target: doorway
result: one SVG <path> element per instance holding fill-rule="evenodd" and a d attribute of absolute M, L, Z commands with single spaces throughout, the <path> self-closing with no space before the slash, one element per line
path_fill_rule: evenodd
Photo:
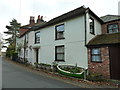
<path fill-rule="evenodd" d="M 109 51 L 110 65 L 110 75 L 111 79 L 115 79 L 120 80 L 120 46 L 111 46 L 113 47 L 109 47 Z"/>
<path fill-rule="evenodd" d="M 36 55 L 36 63 L 38 63 L 39 57 L 39 49 L 35 49 Z"/>

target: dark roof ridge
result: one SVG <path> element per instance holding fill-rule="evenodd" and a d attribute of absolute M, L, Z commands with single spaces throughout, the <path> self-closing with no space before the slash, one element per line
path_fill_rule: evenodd
<path fill-rule="evenodd" d="M 92 44 L 92 46 L 103 45 L 118 44 L 119 43 L 120 45 L 120 32 L 117 33 L 105 34 L 103 34 L 97 35 L 88 42 L 87 46 L 91 46 Z"/>
<path fill-rule="evenodd" d="M 107 16 L 113 16 L 120 17 L 120 15 L 116 15 L 109 14 L 99 17 L 101 18 Z"/>
<path fill-rule="evenodd" d="M 96 14 L 92 12 L 93 11 L 88 8 L 90 7 L 86 8 L 83 4 L 83 6 L 77 8 L 73 10 L 67 12 L 54 18 L 50 20 L 45 24 L 33 30 L 39 30 L 37 29 L 43 28 L 48 26 L 53 25 L 57 23 L 59 23 L 64 21 L 78 16 L 81 15 L 85 14 L 87 10 L 90 14 L 92 14 L 98 21 L 99 19 L 100 23 L 103 23 L 102 19 L 99 18 Z"/>

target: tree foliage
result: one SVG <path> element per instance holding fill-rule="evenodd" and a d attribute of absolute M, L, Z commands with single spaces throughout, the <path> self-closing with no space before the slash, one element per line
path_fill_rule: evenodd
<path fill-rule="evenodd" d="M 16 39 L 19 35 L 20 22 L 19 24 L 16 19 L 14 19 L 10 22 L 10 26 L 8 25 L 6 25 L 6 29 L 7 27 L 8 31 L 4 32 L 6 34 L 11 36 L 5 40 L 7 41 L 11 44 L 16 43 Z"/>
<path fill-rule="evenodd" d="M 20 23 L 18 23 L 16 19 L 13 19 L 10 23 L 10 25 L 6 25 L 6 28 L 9 30 L 3 33 L 8 34 L 6 35 L 11 36 L 9 38 L 5 39 L 7 43 L 8 41 L 9 45 L 7 49 L 7 52 L 14 51 L 15 51 L 16 43 L 16 38 L 19 37 L 19 33 Z"/>

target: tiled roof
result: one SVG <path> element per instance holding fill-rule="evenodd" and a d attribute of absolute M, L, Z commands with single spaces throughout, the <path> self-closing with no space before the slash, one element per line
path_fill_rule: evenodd
<path fill-rule="evenodd" d="M 33 30 L 39 30 L 37 29 L 43 28 L 47 26 L 53 25 L 57 23 L 64 22 L 62 21 L 68 20 L 81 15 L 85 14 L 87 10 L 90 14 L 91 14 L 98 20 L 102 23 L 104 22 L 95 14 L 88 8 L 86 8 L 83 6 L 82 6 L 78 8 L 68 12 L 55 18 L 54 18 L 46 23 L 46 24 L 38 26 L 38 27 Z"/>
<path fill-rule="evenodd" d="M 120 19 L 120 15 L 108 15 L 100 17 L 105 23 L 108 22 L 115 20 L 116 20 Z"/>
<path fill-rule="evenodd" d="M 98 35 L 91 40 L 89 42 L 87 45 L 88 46 L 101 45 L 105 45 L 116 44 L 120 44 L 120 32 L 118 33 L 108 34 L 104 34 Z"/>
<path fill-rule="evenodd" d="M 37 27 L 42 25 L 46 23 L 44 20 L 43 22 L 39 23 L 35 23 L 33 26 L 28 24 L 29 25 L 25 25 L 21 27 L 20 28 L 20 37 L 24 36 L 28 31 L 29 33 L 32 29 L 36 29 Z"/>
<path fill-rule="evenodd" d="M 86 13 L 87 11 L 99 21 L 102 23 L 104 22 L 95 14 L 88 8 L 86 8 L 83 6 L 82 6 L 78 8 L 68 12 L 64 14 L 50 20 L 50 21 L 39 24 L 36 24 L 34 25 L 30 28 L 28 29 L 31 30 L 37 30 L 45 27 L 59 23 L 64 21 L 67 20 L 80 16 Z M 21 28 L 25 28 L 25 29 L 29 27 L 28 25 L 26 25 Z M 26 35 L 24 34 L 30 31 L 28 31 L 26 32 L 21 36 Z"/>

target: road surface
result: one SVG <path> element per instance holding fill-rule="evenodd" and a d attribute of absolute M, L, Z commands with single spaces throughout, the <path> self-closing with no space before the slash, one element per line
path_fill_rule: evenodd
<path fill-rule="evenodd" d="M 4 59 L 2 59 L 2 88 L 78 88 L 80 87 L 70 84 L 57 80 L 41 75 L 39 75 L 39 74 L 27 71 L 23 68 L 18 66 L 13 63 L 11 63 L 8 61 Z M 1 57 L 0 59 L 1 61 Z"/>

